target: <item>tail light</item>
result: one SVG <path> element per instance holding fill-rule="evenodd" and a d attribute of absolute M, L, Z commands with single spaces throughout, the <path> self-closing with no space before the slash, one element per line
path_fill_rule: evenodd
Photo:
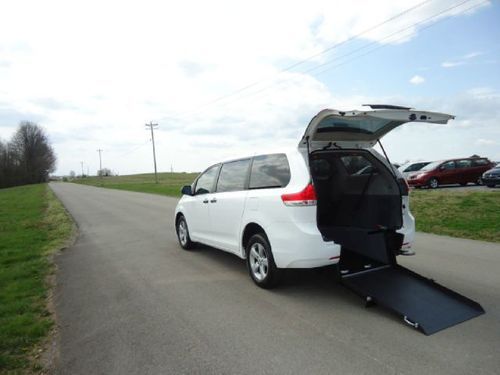
<path fill-rule="evenodd" d="M 281 196 L 283 203 L 287 206 L 313 206 L 317 204 L 317 198 L 315 190 L 313 185 L 310 182 L 302 191 L 295 193 L 288 194 L 284 194 Z"/>
<path fill-rule="evenodd" d="M 409 191 L 409 185 L 406 179 L 404 178 L 399 178 L 398 181 L 402 194 L 403 195 L 408 195 Z"/>

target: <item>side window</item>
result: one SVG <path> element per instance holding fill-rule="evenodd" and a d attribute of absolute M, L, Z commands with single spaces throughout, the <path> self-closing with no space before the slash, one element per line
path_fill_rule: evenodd
<path fill-rule="evenodd" d="M 197 180 L 195 190 L 195 195 L 205 194 L 213 192 L 213 188 L 219 165 L 217 165 L 210 168 L 203 173 Z"/>
<path fill-rule="evenodd" d="M 457 163 L 457 168 L 470 168 L 472 165 L 472 161 L 469 159 L 462 159 L 464 160 L 459 160 Z"/>
<path fill-rule="evenodd" d="M 291 176 L 288 161 L 285 154 L 273 154 L 271 155 L 263 155 L 254 157 L 251 172 L 249 188 L 254 189 L 264 188 L 283 187 L 289 183 Z"/>
<path fill-rule="evenodd" d="M 250 164 L 250 159 L 245 159 L 247 160 L 242 160 L 226 163 L 223 164 L 221 170 L 219 178 L 217 184 L 216 192 L 223 192 L 240 191 L 245 189 L 245 185 Z"/>
<path fill-rule="evenodd" d="M 455 162 L 453 161 L 449 161 L 447 162 L 446 162 L 441 165 L 441 169 L 447 170 L 454 169 L 455 169 Z"/>
<path fill-rule="evenodd" d="M 474 159 L 473 162 L 473 166 L 485 166 L 489 164 L 489 161 L 486 159 Z"/>

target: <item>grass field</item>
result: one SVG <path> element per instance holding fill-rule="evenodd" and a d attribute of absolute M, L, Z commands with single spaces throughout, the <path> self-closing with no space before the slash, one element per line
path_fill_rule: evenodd
<path fill-rule="evenodd" d="M 439 190 L 415 190 L 410 193 L 410 208 L 416 219 L 417 230 L 425 232 L 486 241 L 500 242 L 500 193 L 497 189 L 490 191 L 468 192 L 437 189 Z M 97 186 L 159 194 L 171 196 L 180 196 L 180 190 L 183 185 L 191 184 L 197 173 L 161 173 L 159 176 L 160 184 L 154 184 L 154 174 L 144 174 L 127 176 L 105 177 L 101 179 L 96 177 L 75 180 L 74 182 Z"/>
<path fill-rule="evenodd" d="M 190 185 L 199 173 L 158 173 L 159 184 L 156 184 L 154 174 L 142 174 L 123 176 L 101 177 L 89 177 L 81 179 L 76 179 L 72 182 L 89 185 L 124 190 L 158 194 L 172 196 L 180 196 L 180 190 L 183 185 Z"/>
<path fill-rule="evenodd" d="M 46 184 L 40 184 L 4 189 L 0 189 L 0 373 L 23 373 L 41 370 L 36 360 L 35 349 L 48 334 L 53 324 L 51 315 L 47 308 L 49 284 L 48 277 L 54 270 L 49 256 L 67 241 L 73 230 L 73 224 L 63 207 L 50 190 Z"/>
<path fill-rule="evenodd" d="M 416 219 L 416 227 L 417 231 L 446 235 L 457 237 L 496 242 L 500 242 L 500 191 L 494 190 L 490 191 L 460 192 L 445 190 L 412 191 L 410 197 L 410 209 Z"/>

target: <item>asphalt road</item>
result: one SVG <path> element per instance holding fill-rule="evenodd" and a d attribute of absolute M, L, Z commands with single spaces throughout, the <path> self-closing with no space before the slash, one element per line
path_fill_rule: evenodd
<path fill-rule="evenodd" d="M 173 215 L 176 199 L 146 194 L 104 189 L 66 183 L 52 183 L 52 188 L 76 220 L 80 233 L 76 243 L 57 257 L 56 309 L 60 334 L 60 358 L 57 371 L 62 374 L 400 374 L 499 374 L 500 364 L 500 246 L 489 243 L 418 234 L 415 247 L 418 255 L 400 259 L 404 265 L 481 303 L 487 314 L 427 337 L 403 323 L 400 318 L 379 307 L 366 309 L 359 298 L 333 281 L 330 274 L 311 271 L 297 271 L 287 274 L 284 286 L 272 291 L 259 290 L 249 279 L 244 262 L 232 255 L 208 248 L 186 253 L 178 246 L 173 225 Z"/>

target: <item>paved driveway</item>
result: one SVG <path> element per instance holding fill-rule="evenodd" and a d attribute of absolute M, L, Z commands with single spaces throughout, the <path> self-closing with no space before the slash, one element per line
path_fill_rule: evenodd
<path fill-rule="evenodd" d="M 380 308 L 365 309 L 360 299 L 333 281 L 330 274 L 311 271 L 290 272 L 281 288 L 271 291 L 260 290 L 249 280 L 243 260 L 208 247 L 192 252 L 181 251 L 177 243 L 173 227 L 173 213 L 176 201 L 172 198 L 65 183 L 52 183 L 52 188 L 78 223 L 80 234 L 76 243 L 56 258 L 58 266 L 56 300 L 61 350 L 59 374 L 300 374 L 498 374 L 500 369 L 500 245 L 421 234 L 416 239 L 417 256 L 399 260 L 406 266 L 480 302 L 487 314 L 427 337 L 402 323 L 400 318 Z"/>

